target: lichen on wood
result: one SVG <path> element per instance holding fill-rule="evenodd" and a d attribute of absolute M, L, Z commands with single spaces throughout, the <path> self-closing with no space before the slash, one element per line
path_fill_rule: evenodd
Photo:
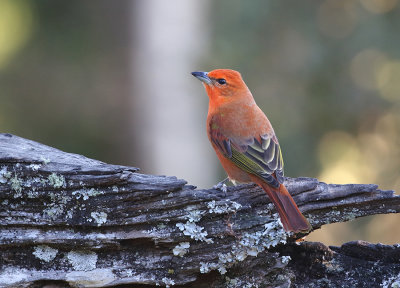
<path fill-rule="evenodd" d="M 8 134 L 0 134 L 0 287 L 38 287 L 50 284 L 62 287 L 111 287 L 128 284 L 171 287 L 302 287 L 340 287 L 346 283 L 355 287 L 367 282 L 376 287 L 395 287 L 399 281 L 400 265 L 400 246 L 376 245 L 363 242 L 352 242 L 339 247 L 327 247 L 320 243 L 304 242 L 298 243 L 294 241 L 306 235 L 295 235 L 284 231 L 274 208 L 263 191 L 253 184 L 229 187 L 227 195 L 215 189 L 198 189 L 175 177 L 140 174 L 137 168 L 108 164 L 79 155 L 67 153 L 32 141 Z M 284 183 L 315 230 L 328 223 L 349 221 L 358 217 L 383 213 L 398 213 L 400 209 L 400 198 L 391 191 L 382 191 L 374 184 L 333 185 L 320 182 L 312 178 L 287 178 Z M 380 265 L 371 266 L 372 261 L 379 261 Z"/>

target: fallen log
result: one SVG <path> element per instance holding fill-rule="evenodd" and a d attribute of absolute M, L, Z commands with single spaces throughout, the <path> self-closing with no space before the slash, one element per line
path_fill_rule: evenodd
<path fill-rule="evenodd" d="M 339 247 L 327 247 L 320 243 L 295 241 L 305 236 L 285 233 L 275 209 L 262 190 L 252 184 L 229 187 L 227 195 L 215 189 L 198 189 L 175 177 L 140 174 L 137 168 L 108 164 L 79 155 L 69 153 L 9 134 L 0 134 L 0 287 L 91 287 L 151 287 L 156 286 L 173 287 L 344 287 L 397 287 L 400 282 L 400 245 L 372 244 L 360 241 L 347 243 Z M 369 215 L 400 212 L 400 198 L 391 191 L 382 191 L 374 184 L 357 184 L 341 185 L 327 184 L 312 178 L 286 178 L 285 185 L 315 230 L 328 223 L 342 222 Z"/>

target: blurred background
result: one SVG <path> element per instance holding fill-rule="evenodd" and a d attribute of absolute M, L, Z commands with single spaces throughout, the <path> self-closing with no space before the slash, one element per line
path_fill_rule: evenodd
<path fill-rule="evenodd" d="M 291 177 L 308 176 L 330 183 L 376 183 L 383 189 L 400 190 L 400 5 L 398 0 L 249 1 L 239 0 L 200 1 L 190 0 L 95 1 L 13 0 L 0 0 L 0 130 L 41 142 L 69 152 L 77 153 L 109 163 L 140 167 L 143 173 L 174 175 L 202 188 L 210 187 L 225 177 L 206 136 L 205 127 L 208 99 L 201 84 L 190 75 L 191 71 L 230 68 L 240 71 L 259 105 L 267 114 L 274 127 L 283 150 L 286 175 Z M 358 239 L 389 244 L 400 242 L 399 215 L 382 215 L 359 219 L 351 222 L 329 225 L 311 234 L 308 239 L 335 245 Z"/>

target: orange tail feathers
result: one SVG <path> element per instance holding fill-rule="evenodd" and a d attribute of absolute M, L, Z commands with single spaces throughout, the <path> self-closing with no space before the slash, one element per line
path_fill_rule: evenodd
<path fill-rule="evenodd" d="M 296 204 L 284 185 L 282 183 L 278 189 L 270 187 L 269 185 L 260 179 L 252 176 L 252 180 L 257 184 L 262 187 L 269 197 L 274 204 L 280 216 L 281 221 L 286 231 L 292 231 L 296 233 L 301 232 L 309 232 L 312 228 L 308 221 L 303 215 L 298 208 Z"/>

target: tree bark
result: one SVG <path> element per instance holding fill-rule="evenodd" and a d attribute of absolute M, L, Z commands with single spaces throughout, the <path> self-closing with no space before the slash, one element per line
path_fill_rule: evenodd
<path fill-rule="evenodd" d="M 65 152 L 9 134 L 0 134 L 0 287 L 96 287 L 123 287 L 128 284 L 134 287 L 172 286 L 177 287 L 345 287 L 398 287 L 400 283 L 400 245 L 376 245 L 360 241 L 347 243 L 339 247 L 327 247 L 320 243 L 294 241 L 304 236 L 285 233 L 275 209 L 264 192 L 254 185 L 244 185 L 229 187 L 227 195 L 215 189 L 200 190 L 175 177 L 140 174 L 137 168 L 107 164 L 78 155 Z M 312 178 L 286 178 L 285 184 L 314 229 L 329 223 L 348 221 L 362 216 L 386 213 L 398 213 L 400 209 L 400 198 L 391 191 L 382 191 L 374 184 L 329 185 Z"/>

